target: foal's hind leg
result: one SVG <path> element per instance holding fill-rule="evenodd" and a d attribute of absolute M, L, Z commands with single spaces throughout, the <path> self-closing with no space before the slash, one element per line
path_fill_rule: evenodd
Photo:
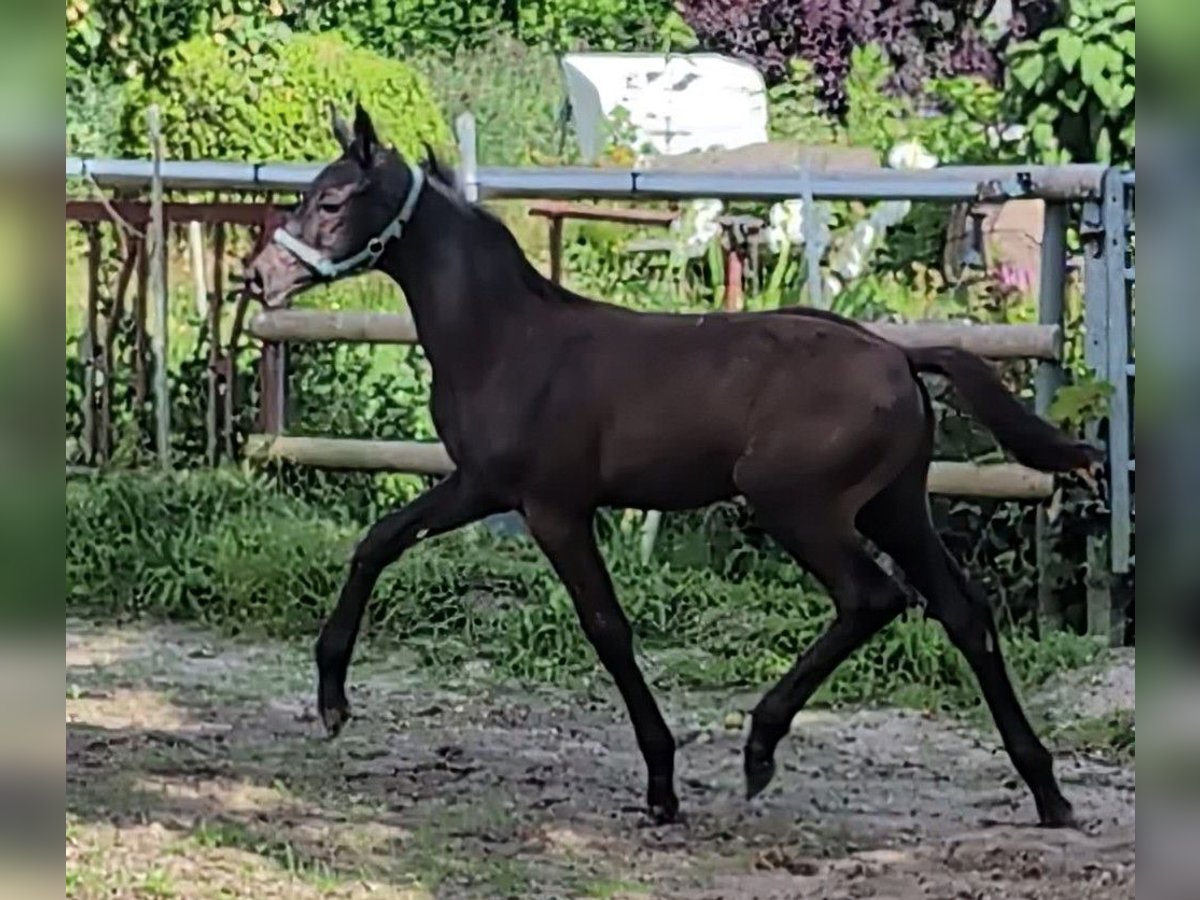
<path fill-rule="evenodd" d="M 1021 707 L 1008 676 L 1002 656 L 999 638 L 987 598 L 970 581 L 942 543 L 929 517 L 923 470 L 908 472 L 863 509 L 858 521 L 864 533 L 898 563 L 914 587 L 926 598 L 929 614 L 938 619 L 973 669 L 1010 759 L 1032 792 L 1042 825 L 1056 827 L 1074 825 L 1072 805 L 1064 798 L 1052 770 L 1052 756 L 1036 736 Z"/>
<path fill-rule="evenodd" d="M 801 507 L 757 506 L 766 529 L 800 564 L 818 578 L 830 592 L 837 615 L 827 630 L 798 659 L 791 669 L 765 694 L 752 713 L 752 727 L 743 755 L 747 797 L 753 797 L 767 786 L 775 772 L 774 752 L 779 742 L 788 733 L 792 720 L 821 684 L 854 651 L 895 618 L 906 606 L 907 599 L 902 587 L 875 563 L 855 531 L 840 513 L 821 504 L 808 503 Z"/>

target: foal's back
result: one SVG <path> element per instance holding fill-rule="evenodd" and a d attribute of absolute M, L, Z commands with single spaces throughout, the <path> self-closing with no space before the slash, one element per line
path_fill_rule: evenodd
<path fill-rule="evenodd" d="M 551 444 L 570 457 L 588 456 L 596 483 L 578 487 L 607 504 L 671 509 L 701 505 L 739 493 L 733 474 L 740 460 L 771 442 L 802 445 L 821 443 L 833 433 L 852 453 L 856 433 L 878 430 L 880 412 L 901 405 L 920 414 L 918 393 L 903 351 L 858 327 L 827 318 L 775 313 L 645 314 L 596 303 L 563 310 L 547 338 L 570 350 L 559 354 L 539 417 L 556 436 Z"/>

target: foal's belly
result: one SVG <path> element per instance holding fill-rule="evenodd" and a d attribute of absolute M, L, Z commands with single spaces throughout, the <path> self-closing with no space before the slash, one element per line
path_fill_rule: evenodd
<path fill-rule="evenodd" d="M 602 502 L 609 505 L 648 509 L 686 509 L 705 505 L 734 495 L 733 468 L 743 449 L 736 436 L 707 428 L 672 428 L 660 415 L 656 428 L 650 419 L 624 429 L 618 424 L 604 435 L 600 457 L 600 479 Z"/>

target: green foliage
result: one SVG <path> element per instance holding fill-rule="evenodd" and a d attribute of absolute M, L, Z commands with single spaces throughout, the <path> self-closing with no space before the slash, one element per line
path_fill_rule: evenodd
<path fill-rule="evenodd" d="M 66 53 L 68 66 L 103 82 L 136 79 L 152 87 L 169 70 L 175 48 L 194 38 L 214 37 L 222 43 L 240 44 L 253 54 L 265 50 L 291 33 L 337 32 L 379 54 L 392 59 L 405 59 L 416 53 L 478 49 L 505 32 L 529 44 L 552 47 L 627 50 L 689 46 L 695 40 L 668 0 L 522 0 L 507 4 L 489 0 L 210 0 L 66 0 Z"/>
<path fill-rule="evenodd" d="M 669 0 L 521 0 L 517 4 L 517 34 L 525 42 L 562 49 L 623 50 L 641 50 L 660 49 L 662 41 L 681 40 L 686 44 L 690 31 L 675 12 Z"/>
<path fill-rule="evenodd" d="M 1134 760 L 1136 753 L 1135 717 L 1133 709 L 1117 709 L 1104 715 L 1069 721 L 1065 724 L 1055 728 L 1050 736 L 1053 743 L 1074 752 L 1082 752 L 1101 756 L 1119 764 L 1128 764 Z"/>
<path fill-rule="evenodd" d="M 77 614 L 198 620 L 230 629 L 311 639 L 340 589 L 358 527 L 228 471 L 164 476 L 121 476 L 68 484 L 66 565 L 68 609 Z M 569 597 L 533 544 L 525 539 L 498 539 L 477 528 L 421 544 L 382 577 L 372 604 L 368 631 L 373 641 L 398 642 L 416 650 L 427 665 L 448 668 L 482 657 L 504 676 L 565 682 L 599 671 L 594 652 L 582 635 Z M 697 559 L 642 566 L 615 516 L 605 516 L 597 531 L 645 656 L 648 675 L 660 685 L 759 685 L 783 673 L 829 621 L 831 605 L 795 568 L 749 546 L 728 549 L 723 566 Z M 972 675 L 938 627 L 913 616 L 893 625 L 843 665 L 816 699 L 820 703 L 858 703 L 900 698 L 926 705 L 974 705 L 979 699 Z M 1004 639 L 1016 678 L 1028 688 L 1062 668 L 1090 660 L 1095 645 L 1065 634 L 1039 643 L 1016 631 Z M 667 542 L 680 553 L 678 532 Z"/>
<path fill-rule="evenodd" d="M 285 18 L 295 30 L 308 32 L 339 31 L 377 53 L 390 58 L 405 58 L 414 52 L 468 50 L 484 45 L 494 33 L 505 28 L 505 3 L 474 0 L 314 0 L 284 0 Z"/>
<path fill-rule="evenodd" d="M 885 161 L 890 151 L 903 142 L 915 141 L 942 165 L 1000 163 L 1013 156 L 1013 148 L 1006 148 L 1000 141 L 1003 95 L 981 79 L 962 76 L 935 80 L 926 84 L 924 102 L 932 108 L 919 110 L 915 100 L 890 89 L 894 67 L 877 45 L 868 44 L 853 50 L 844 84 L 848 110 L 841 122 L 823 114 L 819 98 L 819 86 L 810 63 L 791 61 L 788 78 L 768 90 L 772 139 L 791 139 L 810 144 L 870 148 Z M 876 253 L 875 266 L 884 271 L 909 271 L 914 264 L 927 268 L 939 266 L 950 213 L 947 207 L 916 203 L 904 221 L 889 232 L 886 244 Z M 832 204 L 834 241 L 865 214 L 862 204 Z M 792 277 L 802 278 L 801 267 L 796 266 Z M 783 293 L 794 295 L 798 288 Z"/>
<path fill-rule="evenodd" d="M 469 111 L 476 117 L 479 163 L 483 165 L 551 165 L 559 163 L 560 147 L 573 153 L 574 145 L 563 132 L 562 114 L 565 98 L 557 59 L 549 51 L 530 47 L 507 35 L 498 34 L 478 51 L 457 53 L 427 52 L 412 58 L 412 65 L 424 74 L 448 120 L 452 121 L 460 112 Z"/>
<path fill-rule="evenodd" d="M 819 94 L 819 89 L 812 64 L 797 57 L 789 62 L 789 73 L 787 78 L 767 88 L 770 139 L 775 140 L 793 140 L 815 144 L 836 144 L 839 138 L 838 127 L 834 120 L 824 113 Z"/>
<path fill-rule="evenodd" d="M 408 155 L 420 154 L 422 139 L 440 147 L 450 144 L 450 129 L 432 99 L 425 78 L 404 62 L 389 60 L 353 46 L 337 35 L 296 35 L 275 45 L 254 50 L 234 42 L 207 37 L 194 39 L 179 47 L 167 72 L 152 90 L 130 85 L 122 121 L 127 152 L 142 156 L 148 152 L 144 113 L 151 102 L 160 104 L 167 154 L 182 159 L 285 160 L 325 161 L 335 155 L 336 145 L 330 132 L 326 104 L 332 101 L 347 111 L 358 98 L 370 109 L 380 135 Z"/>
<path fill-rule="evenodd" d="M 97 157 L 120 155 L 120 149 L 117 133 L 111 124 L 119 119 L 123 102 L 122 88 L 102 75 L 93 76 L 90 72 L 77 71 L 72 74 L 72 64 L 68 60 L 68 76 L 66 82 L 65 126 L 67 154 Z"/>
<path fill-rule="evenodd" d="M 1074 381 L 1059 388 L 1047 412 L 1049 417 L 1064 427 L 1076 431 L 1081 430 L 1086 423 L 1100 419 L 1106 415 L 1113 390 L 1113 385 L 1099 380 L 1088 370 L 1076 375 Z"/>
<path fill-rule="evenodd" d="M 69 77 L 73 68 L 96 79 L 158 78 L 164 70 L 169 52 L 177 44 L 194 35 L 201 11 L 209 5 L 197 0 L 66 0 L 66 57 Z"/>
<path fill-rule="evenodd" d="M 884 154 L 901 141 L 916 140 L 937 157 L 940 165 L 996 163 L 1002 154 L 997 135 L 1002 121 L 1002 94 L 982 80 L 964 76 L 934 80 L 925 85 L 929 101 L 934 107 L 934 114 L 921 114 L 912 98 L 892 94 L 887 87 L 893 69 L 884 55 L 874 44 L 853 50 L 846 86 L 849 108 L 840 138 L 849 145 L 871 147 Z"/>
<path fill-rule="evenodd" d="M 1035 40 L 1019 42 L 1010 49 L 1007 94 L 1014 117 L 1027 125 L 1027 153 L 1047 163 L 1092 162 L 1132 164 L 1135 144 L 1135 0 L 1070 0 L 1064 25 L 1045 30 Z"/>

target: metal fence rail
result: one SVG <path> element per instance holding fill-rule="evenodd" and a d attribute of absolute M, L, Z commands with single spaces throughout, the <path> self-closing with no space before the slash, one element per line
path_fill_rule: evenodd
<path fill-rule="evenodd" d="M 947 166 L 929 170 L 860 170 L 805 173 L 780 171 L 721 173 L 561 167 L 480 167 L 467 174 L 465 189 L 475 189 L 480 199 L 556 199 L 603 198 L 633 200 L 681 200 L 699 197 L 767 201 L 783 200 L 803 196 L 806 186 L 817 200 L 900 200 L 950 202 L 1031 199 L 1070 201 L 1101 197 L 1105 167 L 1096 165 L 1055 166 Z M 163 161 L 161 172 L 164 190 L 210 190 L 264 192 L 302 191 L 322 168 L 316 165 L 270 162 Z M 141 160 L 67 158 L 66 178 L 86 178 L 103 188 L 126 189 L 149 187 L 153 171 L 149 162 Z"/>

